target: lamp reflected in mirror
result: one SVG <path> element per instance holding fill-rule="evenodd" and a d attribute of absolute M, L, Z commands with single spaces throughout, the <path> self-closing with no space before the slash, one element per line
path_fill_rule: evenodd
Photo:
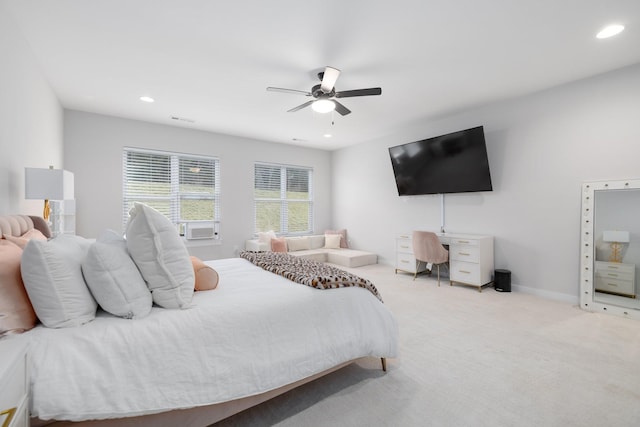
<path fill-rule="evenodd" d="M 622 262 L 622 243 L 629 243 L 630 239 L 630 233 L 627 231 L 610 230 L 608 231 L 603 231 L 603 242 L 610 243 L 610 248 L 611 250 L 609 258 L 609 262 L 620 263 Z"/>

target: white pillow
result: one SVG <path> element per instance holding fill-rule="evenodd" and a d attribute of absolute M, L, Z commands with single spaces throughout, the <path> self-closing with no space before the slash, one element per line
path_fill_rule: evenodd
<path fill-rule="evenodd" d="M 270 245 L 270 241 L 275 238 L 277 237 L 274 231 L 270 230 L 271 231 L 263 232 L 257 232 L 258 240 L 261 243 L 266 243 Z"/>
<path fill-rule="evenodd" d="M 310 244 L 310 249 L 319 249 L 324 247 L 325 241 L 325 236 L 323 235 L 311 235 L 313 236 L 309 236 Z"/>
<path fill-rule="evenodd" d="M 333 249 L 339 249 L 342 236 L 338 234 L 326 234 L 325 237 L 325 243 L 324 248 Z"/>
<path fill-rule="evenodd" d="M 82 264 L 82 270 L 86 283 L 97 302 L 104 310 L 116 316 L 127 318 L 141 318 L 146 316 L 150 313 L 152 305 L 152 296 L 140 272 L 128 253 L 125 240 L 119 234 L 112 230 L 106 230 L 89 249 L 87 255 Z"/>
<path fill-rule="evenodd" d="M 37 316 L 45 326 L 55 328 L 79 326 L 94 319 L 97 308 L 97 304 L 86 285 L 82 275 L 81 266 L 91 242 L 79 236 L 62 234 L 48 241 L 44 241 L 32 239 L 27 244 L 23 252 L 21 262 L 21 272 L 24 284 Z"/>
<path fill-rule="evenodd" d="M 130 211 L 130 215 L 126 230 L 126 241 L 130 256 L 136 264 L 152 294 L 153 301 L 159 306 L 167 308 L 185 308 L 190 304 L 194 293 L 195 279 L 193 267 L 186 247 L 175 226 L 162 214 L 149 206 L 136 202 Z"/>
<path fill-rule="evenodd" d="M 293 251 L 308 250 L 310 249 L 310 240 L 307 235 L 303 237 L 292 237 L 286 239 L 287 243 L 288 251 L 293 252 Z"/>

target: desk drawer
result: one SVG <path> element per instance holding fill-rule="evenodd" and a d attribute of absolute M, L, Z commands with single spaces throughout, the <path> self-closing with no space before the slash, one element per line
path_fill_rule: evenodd
<path fill-rule="evenodd" d="M 596 270 L 596 277 L 605 280 L 614 280 L 633 281 L 635 275 L 631 272 L 621 271 L 600 270 Z"/>
<path fill-rule="evenodd" d="M 457 238 L 451 238 L 449 243 L 452 247 L 453 245 L 470 246 L 478 246 L 479 244 L 478 240 L 473 239 Z"/>
<path fill-rule="evenodd" d="M 415 258 L 412 254 L 398 253 L 396 257 L 396 268 L 406 271 L 416 273 L 416 262 Z"/>
<path fill-rule="evenodd" d="M 626 280 L 614 279 L 608 278 L 596 277 L 595 284 L 595 289 L 601 291 L 612 293 L 634 296 L 634 282 L 630 280 Z"/>
<path fill-rule="evenodd" d="M 451 260 L 458 260 L 468 262 L 479 263 L 479 250 L 478 246 L 458 245 L 452 244 L 449 249 L 449 256 Z"/>
<path fill-rule="evenodd" d="M 459 282 L 477 285 L 480 285 L 481 278 L 480 271 L 480 265 L 477 263 L 454 261 L 450 262 L 450 277 L 451 281 L 455 282 Z"/>
<path fill-rule="evenodd" d="M 635 264 L 617 263 L 597 261 L 595 266 L 596 270 L 596 274 L 600 273 L 604 274 L 613 273 L 617 274 L 626 275 L 630 277 L 635 274 Z"/>
<path fill-rule="evenodd" d="M 406 253 L 413 254 L 412 240 L 410 239 L 397 239 L 396 242 L 396 252 L 401 253 Z"/>

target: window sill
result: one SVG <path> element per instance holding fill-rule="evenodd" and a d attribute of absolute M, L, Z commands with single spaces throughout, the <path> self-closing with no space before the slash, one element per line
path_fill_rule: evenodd
<path fill-rule="evenodd" d="M 211 246 L 215 246 L 222 245 L 222 239 L 187 239 L 183 237 L 182 239 L 187 247 L 196 247 Z"/>

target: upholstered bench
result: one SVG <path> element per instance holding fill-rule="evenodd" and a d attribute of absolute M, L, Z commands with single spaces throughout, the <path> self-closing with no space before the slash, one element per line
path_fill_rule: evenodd
<path fill-rule="evenodd" d="M 313 236 L 291 237 L 285 238 L 287 246 L 287 252 L 292 255 L 306 258 L 321 262 L 327 262 L 347 267 L 358 267 L 377 263 L 377 255 L 369 252 L 347 248 L 325 248 L 325 235 L 311 235 Z M 251 251 L 271 251 L 271 244 L 257 239 L 246 240 L 245 249 Z"/>
<path fill-rule="evenodd" d="M 358 267 L 377 263 L 377 255 L 369 252 L 350 249 L 327 249 L 327 261 L 336 264 L 348 267 Z M 297 255 L 294 251 L 292 254 Z"/>

